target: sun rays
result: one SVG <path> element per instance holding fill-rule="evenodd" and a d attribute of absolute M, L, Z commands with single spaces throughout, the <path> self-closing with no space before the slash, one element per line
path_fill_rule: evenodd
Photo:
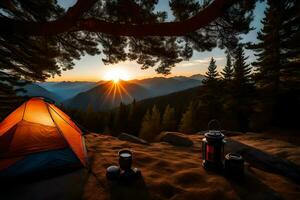
<path fill-rule="evenodd" d="M 114 104 L 119 102 L 123 102 L 126 100 L 128 103 L 128 99 L 133 100 L 133 98 L 130 94 L 126 88 L 128 84 L 129 76 L 126 70 L 125 70 L 120 67 L 113 67 L 108 69 L 108 71 L 104 74 L 104 78 L 107 82 L 106 81 L 106 86 L 103 104 L 106 103 Z"/>
<path fill-rule="evenodd" d="M 128 84 L 124 81 L 119 80 L 121 79 L 116 80 L 118 81 L 112 80 L 108 82 L 107 83 L 107 88 L 105 92 L 104 102 L 106 102 L 110 101 L 111 104 L 113 104 L 117 101 L 124 102 L 122 101 L 126 98 L 127 100 L 128 98 L 132 100 L 134 99 L 130 94 L 126 88 L 126 84 Z"/>

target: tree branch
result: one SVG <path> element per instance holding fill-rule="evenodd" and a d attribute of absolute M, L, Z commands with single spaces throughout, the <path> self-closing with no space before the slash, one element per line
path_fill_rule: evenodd
<path fill-rule="evenodd" d="M 47 22 L 33 22 L 16 20 L 6 17 L 0 18 L 0 28 L 1 26 L 0 34 L 15 34 L 38 35 L 55 35 L 61 33 L 68 32 L 72 27 L 76 26 L 76 23 L 81 16 L 90 9 L 97 0 L 77 0 L 76 4 L 68 9 L 68 10 L 64 16 L 56 20 Z"/>
<path fill-rule="evenodd" d="M 68 10 L 65 16 L 57 20 L 44 23 L 19 21 L 7 18 L 0 19 L 0 28 L 1 26 L 0 34 L 3 33 L 10 34 L 14 33 L 32 35 L 54 35 L 66 32 L 82 31 L 97 32 L 119 36 L 131 36 L 135 37 L 152 36 L 182 36 L 206 26 L 219 17 L 222 16 L 227 9 L 240 0 L 215 0 L 195 16 L 185 20 L 177 22 L 154 23 L 142 24 L 132 24 L 112 22 L 105 21 L 93 18 L 83 19 L 78 18 L 94 4 L 95 0 L 79 0 L 76 4 Z"/>

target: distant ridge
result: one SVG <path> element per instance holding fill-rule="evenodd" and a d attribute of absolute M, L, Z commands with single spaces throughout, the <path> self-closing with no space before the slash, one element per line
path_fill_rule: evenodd
<path fill-rule="evenodd" d="M 122 93 L 118 96 L 118 95 L 113 98 L 106 94 L 109 89 L 113 83 L 109 82 L 104 82 L 100 83 L 91 89 L 80 93 L 73 97 L 63 102 L 66 107 L 84 110 L 91 106 L 95 111 L 109 110 L 113 108 L 118 107 L 121 102 L 127 104 L 131 103 L 134 99 L 138 101 L 145 99 L 164 95 L 184 90 L 198 86 L 202 85 L 202 82 L 188 77 L 173 77 L 169 78 L 161 77 L 154 77 L 140 80 L 124 81 L 120 81 L 121 86 L 126 89 L 129 95 Z"/>
<path fill-rule="evenodd" d="M 88 90 L 94 87 L 100 83 L 95 82 L 81 81 L 73 81 L 75 82 L 68 81 L 64 81 L 62 82 L 51 82 L 37 83 L 41 86 L 45 88 L 49 91 L 61 97 L 61 101 L 72 98 L 73 97 L 80 93 Z"/>
<path fill-rule="evenodd" d="M 109 110 L 116 107 L 120 105 L 121 102 L 127 104 L 131 103 L 134 99 L 139 100 L 144 99 L 149 97 L 150 93 L 147 89 L 137 84 L 127 81 L 120 81 L 117 85 L 110 81 L 98 85 L 90 90 L 78 94 L 74 97 L 70 99 L 63 102 L 63 105 L 69 108 L 84 110 L 88 109 L 89 107 L 96 111 L 102 111 Z"/>
<path fill-rule="evenodd" d="M 200 74 L 196 74 L 189 77 L 189 78 L 197 80 L 201 80 L 201 81 L 205 79 L 205 75 Z"/>
<path fill-rule="evenodd" d="M 40 86 L 34 83 L 30 84 L 28 84 L 23 87 L 21 87 L 27 91 L 25 92 L 18 92 L 17 95 L 22 96 L 27 96 L 31 97 L 36 96 L 40 96 L 48 98 L 54 100 L 56 102 L 60 102 L 61 98 L 61 97 L 55 94 Z"/>

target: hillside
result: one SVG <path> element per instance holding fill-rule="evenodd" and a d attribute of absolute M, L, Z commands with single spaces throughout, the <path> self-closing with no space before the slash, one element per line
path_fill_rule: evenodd
<path fill-rule="evenodd" d="M 183 76 L 179 77 L 174 77 L 170 78 L 158 77 L 131 81 L 142 86 L 150 90 L 152 94 L 151 97 L 158 96 L 169 94 L 175 92 L 181 91 L 186 89 L 201 85 L 201 81 L 196 80 L 186 77 Z"/>
<path fill-rule="evenodd" d="M 95 87 L 85 92 L 79 93 L 74 97 L 63 102 L 64 105 L 68 108 L 74 108 L 84 110 L 90 105 L 95 111 L 102 111 L 111 109 L 117 107 L 122 102 L 126 104 L 131 103 L 134 99 L 138 101 L 150 98 L 149 101 L 145 100 L 146 103 L 153 100 L 152 97 L 161 96 L 171 94 L 175 92 L 188 90 L 188 91 L 178 95 L 180 99 L 187 98 L 193 98 L 197 92 L 195 94 L 193 88 L 190 92 L 187 88 L 192 88 L 201 84 L 199 81 L 188 78 L 184 78 L 184 80 L 177 80 L 173 78 L 166 78 L 157 77 L 153 78 L 139 80 L 127 81 L 122 81 L 117 84 L 113 84 L 112 82 L 104 82 L 100 83 Z M 158 99 L 163 99 L 170 100 L 169 97 L 158 97 Z M 115 95 L 107 95 L 109 92 L 114 93 L 115 90 Z M 170 98 L 174 98 L 172 94 Z M 162 104 L 163 107 L 166 104 Z M 177 98 L 177 95 L 174 96 Z"/>
<path fill-rule="evenodd" d="M 205 78 L 205 76 L 201 74 L 196 74 L 189 77 L 191 79 L 203 81 Z"/>
<path fill-rule="evenodd" d="M 85 92 L 83 92 L 68 100 L 63 102 L 64 106 L 68 108 L 74 108 L 78 109 L 85 110 L 89 107 L 93 108 L 93 110 L 98 111 L 109 110 L 113 108 L 118 106 L 122 102 L 126 104 L 131 103 L 134 99 L 139 100 L 144 99 L 150 96 L 150 92 L 145 88 L 137 84 L 132 83 L 130 82 L 122 81 L 115 85 L 113 82 L 106 82 L 99 85 Z"/>
<path fill-rule="evenodd" d="M 61 100 L 62 101 L 73 97 L 82 92 L 84 92 L 94 87 L 99 83 L 95 82 L 82 82 L 78 81 L 72 82 L 67 82 L 63 81 L 65 82 L 51 82 L 37 83 L 41 86 L 55 94 L 59 96 L 60 96 Z"/>
<path fill-rule="evenodd" d="M 48 98 L 55 101 L 56 102 L 60 102 L 61 98 L 61 97 L 53 93 L 42 87 L 38 85 L 33 83 L 34 84 L 28 84 L 23 87 L 26 91 L 25 93 L 21 92 L 18 93 L 18 95 L 23 96 L 30 96 L 28 97 L 36 96 L 40 96 Z"/>
<path fill-rule="evenodd" d="M 196 87 L 173 93 L 161 96 L 150 98 L 137 102 L 140 108 L 144 110 L 148 108 L 152 108 L 155 104 L 160 110 L 162 110 L 168 105 L 177 109 L 179 112 L 185 110 L 189 103 L 194 100 L 198 99 L 199 96 L 201 91 L 200 92 L 201 88 L 200 86 Z"/>

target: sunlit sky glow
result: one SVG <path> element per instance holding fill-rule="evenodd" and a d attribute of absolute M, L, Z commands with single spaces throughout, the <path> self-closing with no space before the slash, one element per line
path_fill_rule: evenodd
<path fill-rule="evenodd" d="M 122 69 L 122 67 L 117 66 L 113 66 L 115 67 L 112 67 L 108 69 L 107 70 L 103 77 L 104 80 L 112 80 L 116 83 L 120 81 L 118 80 L 128 80 L 130 79 L 128 75 L 127 70 Z"/>
<path fill-rule="evenodd" d="M 102 61 L 103 55 L 102 54 L 94 56 L 85 55 L 79 60 L 74 61 L 75 65 L 73 70 L 63 71 L 61 76 L 56 76 L 47 80 L 48 81 L 97 81 L 102 80 L 113 79 L 114 74 L 119 73 L 121 74 L 119 78 L 126 80 L 148 78 L 148 77 L 161 76 L 155 72 L 155 68 L 150 68 L 145 70 L 141 70 L 139 65 L 135 62 L 127 61 L 112 65 L 105 65 Z M 226 61 L 224 51 L 216 47 L 213 51 L 197 52 L 195 50 L 193 56 L 190 60 L 179 63 L 172 69 L 171 74 L 167 77 L 180 75 L 187 76 L 195 74 L 204 74 L 207 70 L 208 63 L 211 57 L 214 57 L 219 71 L 224 67 Z M 265 3 L 258 3 L 254 12 L 255 17 L 251 25 L 256 29 L 242 36 L 243 42 L 252 41 L 256 41 L 257 32 L 261 29 L 262 26 L 260 22 L 264 15 Z M 168 11 L 169 19 L 171 19 L 170 13 L 170 9 L 168 4 L 168 0 L 160 0 L 156 9 Z M 66 8 L 72 6 L 77 0 L 58 0 L 59 4 Z M 249 63 L 255 59 L 251 51 L 247 50 L 246 53 L 249 56 L 248 61 Z"/>

